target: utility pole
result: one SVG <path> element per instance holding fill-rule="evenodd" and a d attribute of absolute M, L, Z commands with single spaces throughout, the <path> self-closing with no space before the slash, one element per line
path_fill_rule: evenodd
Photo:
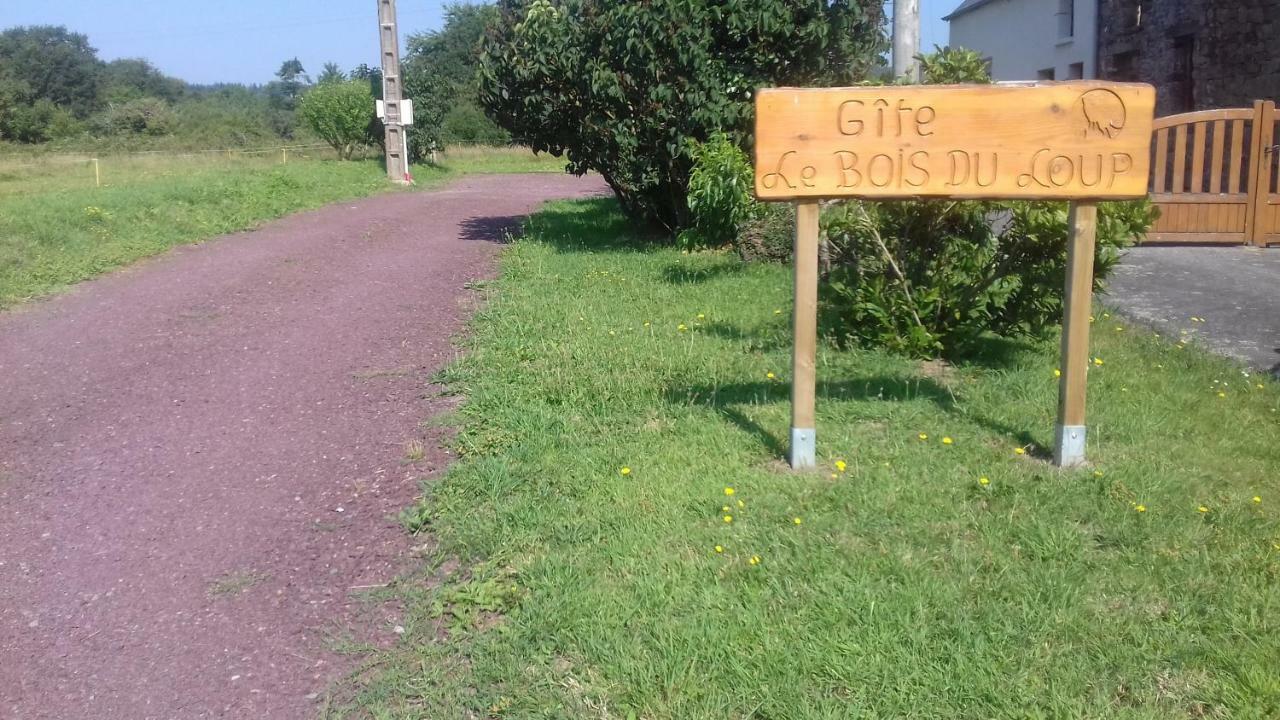
<path fill-rule="evenodd" d="M 907 77 L 912 83 L 920 83 L 919 67 L 915 58 L 919 54 L 920 32 L 920 23 L 919 0 L 893 0 L 893 43 L 892 51 L 893 73 L 896 78 Z"/>
<path fill-rule="evenodd" d="M 407 136 L 402 121 L 402 91 L 397 20 L 395 0 L 377 0 L 382 64 L 386 164 L 388 176 L 393 182 L 404 184 L 410 183 Z"/>

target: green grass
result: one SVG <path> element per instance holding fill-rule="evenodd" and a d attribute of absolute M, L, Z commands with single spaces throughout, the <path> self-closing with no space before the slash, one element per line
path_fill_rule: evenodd
<path fill-rule="evenodd" d="M 732 255 L 632 248 L 625 223 L 608 200 L 551 204 L 506 255 L 489 304 L 476 318 L 471 353 L 443 378 L 468 399 L 460 413 L 459 464 L 425 487 L 424 501 L 406 519 L 440 543 L 429 568 L 381 594 L 402 604 L 406 633 L 395 648 L 377 650 L 328 710 L 333 716 L 385 718 L 1175 718 L 1280 716 L 1280 458 L 1277 387 L 1231 364 L 1099 314 L 1092 335 L 1098 365 L 1090 378 L 1091 468 L 1059 472 L 1044 460 L 1054 421 L 1056 348 L 1051 344 L 992 344 L 984 358 L 950 367 L 928 366 L 874 352 L 819 350 L 819 472 L 793 474 L 781 464 L 788 432 L 789 274 L 786 268 L 740 264 Z"/>
<path fill-rule="evenodd" d="M 341 200 L 398 190 L 387 182 L 380 164 L 371 160 L 343 163 L 318 159 L 295 151 L 287 164 L 279 164 L 279 155 L 118 156 L 100 159 L 103 187 L 95 187 L 94 169 L 88 158 L 7 158 L 0 161 L 0 309 L 46 294 L 180 244 L 196 242 L 221 234 L 252 228 L 264 221 Z M 563 170 L 563 165 L 518 148 L 468 148 L 446 155 L 439 167 L 415 166 L 413 170 L 419 189 L 434 187 L 448 178 L 467 173 Z"/>

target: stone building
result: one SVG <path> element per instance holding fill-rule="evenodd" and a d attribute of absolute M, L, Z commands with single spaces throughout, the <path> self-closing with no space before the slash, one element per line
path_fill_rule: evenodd
<path fill-rule="evenodd" d="M 1202 109 L 1250 106 L 1255 99 L 1280 100 L 1280 7 L 1280 0 L 1098 0 L 1098 72 L 1102 79 L 1149 82 L 1158 88 L 1157 116 Z"/>

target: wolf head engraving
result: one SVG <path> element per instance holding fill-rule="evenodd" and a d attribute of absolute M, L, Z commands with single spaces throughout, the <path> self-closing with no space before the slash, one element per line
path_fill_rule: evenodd
<path fill-rule="evenodd" d="M 1125 126 L 1127 118 L 1127 109 L 1122 99 L 1112 90 L 1099 88 L 1090 90 L 1082 94 L 1079 101 L 1085 124 L 1084 137 L 1100 136 L 1110 139 L 1115 137 Z"/>

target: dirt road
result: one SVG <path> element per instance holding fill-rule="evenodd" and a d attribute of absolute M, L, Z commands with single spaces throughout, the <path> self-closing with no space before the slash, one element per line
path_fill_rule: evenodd
<path fill-rule="evenodd" d="M 403 567 L 410 542 L 393 517 L 417 495 L 417 479 L 448 461 L 420 421 L 448 404 L 428 385 L 430 375 L 455 357 L 451 338 L 464 327 L 468 304 L 467 282 L 490 274 L 503 232 L 546 199 L 599 193 L 602 183 L 553 175 L 471 177 L 435 192 L 382 195 L 294 216 L 253 231 L 181 249 L 0 317 L 0 718 L 67 718 L 305 718 L 313 715 L 330 682 L 352 663 L 332 649 L 352 631 L 375 643 L 395 639 L 395 610 L 359 602 L 360 588 L 387 582 Z"/>

